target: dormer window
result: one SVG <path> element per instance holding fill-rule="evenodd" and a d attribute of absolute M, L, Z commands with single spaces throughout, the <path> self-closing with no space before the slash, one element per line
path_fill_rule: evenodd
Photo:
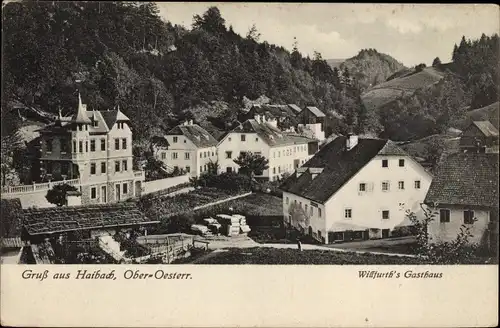
<path fill-rule="evenodd" d="M 95 119 L 92 123 L 93 127 L 98 127 L 98 121 L 96 120 Z"/>
<path fill-rule="evenodd" d="M 179 137 L 175 136 L 173 138 L 173 143 L 177 143 L 178 142 L 178 138 Z"/>

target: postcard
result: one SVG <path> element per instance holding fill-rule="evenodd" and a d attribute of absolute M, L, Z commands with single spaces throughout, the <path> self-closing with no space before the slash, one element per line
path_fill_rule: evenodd
<path fill-rule="evenodd" d="M 1 324 L 7 326 L 74 327 L 481 327 L 498 325 L 499 143 L 499 7 L 492 5 L 428 4 L 133 2 L 37 2 L 5 1 L 3 8 L 1 180 Z"/>

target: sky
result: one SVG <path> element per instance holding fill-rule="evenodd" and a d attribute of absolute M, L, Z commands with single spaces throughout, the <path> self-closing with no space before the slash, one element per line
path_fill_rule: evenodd
<path fill-rule="evenodd" d="M 217 6 L 226 22 L 226 26 L 232 25 L 235 32 L 245 37 L 250 27 L 254 24 L 261 35 L 260 40 L 279 45 L 291 50 L 296 36 L 299 50 L 303 55 L 311 55 L 318 50 L 324 59 L 345 59 L 354 56 L 362 49 L 373 48 L 380 52 L 389 54 L 408 67 L 423 63 L 430 65 L 435 57 L 439 57 L 443 63 L 450 61 L 454 44 L 459 43 L 463 34 L 467 38 L 479 38 L 483 32 L 488 36 L 499 32 L 500 9 L 494 4 L 465 4 L 433 5 L 429 4 L 409 5 L 384 4 L 310 3 L 305 4 L 286 3 L 158 3 L 162 18 L 191 29 L 194 14 L 202 15 L 209 6 Z"/>

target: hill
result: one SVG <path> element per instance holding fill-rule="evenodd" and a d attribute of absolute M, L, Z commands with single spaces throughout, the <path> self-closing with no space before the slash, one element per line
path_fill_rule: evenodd
<path fill-rule="evenodd" d="M 326 61 L 330 66 L 332 69 L 337 67 L 337 68 L 346 60 L 344 59 L 326 59 Z"/>
<path fill-rule="evenodd" d="M 15 109 L 10 104 L 14 102 L 54 115 L 60 108 L 65 115 L 76 107 L 78 88 L 89 108 L 101 110 L 119 105 L 131 121 L 135 139 L 147 139 L 185 119 L 185 115 L 194 115 L 197 123 L 203 122 L 210 111 L 212 102 L 226 103 L 228 109 L 225 113 L 230 114 L 242 107 L 243 96 L 253 99 L 265 95 L 278 104 L 294 103 L 300 106 L 315 106 L 326 112 L 336 110 L 342 114 L 355 110 L 360 102 L 358 92 L 351 87 L 347 88 L 318 52 L 313 59 L 302 56 L 296 48 L 292 53 L 280 46 L 259 41 L 256 30 L 243 37 L 228 26 L 216 6 L 194 16 L 191 28 L 175 25 L 161 18 L 154 2 L 9 2 L 3 8 L 3 69 L 2 120 Z M 224 122 L 233 115 L 217 115 Z"/>
<path fill-rule="evenodd" d="M 390 79 L 371 88 L 362 94 L 362 99 L 364 104 L 368 110 L 374 110 L 399 98 L 413 94 L 417 90 L 428 87 L 438 82 L 443 78 L 445 73 L 442 71 L 432 67 L 428 67 L 419 72 L 404 70 L 393 76 Z"/>
<path fill-rule="evenodd" d="M 351 76 L 359 83 L 361 90 L 365 90 L 385 81 L 386 81 L 388 77 L 405 68 L 404 65 L 389 55 L 381 53 L 374 49 L 363 49 L 355 56 L 344 61 L 339 67 L 342 72 L 347 68 Z"/>

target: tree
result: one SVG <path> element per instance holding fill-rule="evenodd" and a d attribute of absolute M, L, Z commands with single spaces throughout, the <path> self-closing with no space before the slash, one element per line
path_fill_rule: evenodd
<path fill-rule="evenodd" d="M 46 197 L 47 201 L 60 207 L 64 205 L 67 205 L 67 193 L 71 191 L 75 192 L 79 190 L 75 187 L 67 184 L 60 184 L 55 186 L 47 192 Z"/>
<path fill-rule="evenodd" d="M 253 177 L 253 175 L 262 175 L 264 170 L 269 168 L 268 164 L 269 160 L 262 155 L 249 152 L 241 152 L 237 159 L 233 161 L 240 166 L 239 173 L 249 176 Z"/>
<path fill-rule="evenodd" d="M 255 24 L 253 24 L 251 28 L 249 30 L 246 36 L 247 38 L 248 39 L 257 42 L 259 41 L 261 35 L 258 31 Z"/>
<path fill-rule="evenodd" d="M 440 67 L 441 65 L 442 64 L 440 59 L 438 58 L 440 57 L 437 57 L 433 60 L 432 67 Z"/>
<path fill-rule="evenodd" d="M 422 71 L 426 66 L 426 64 L 424 63 L 420 63 L 422 64 L 418 64 L 415 68 L 415 70 L 417 73 Z"/>
<path fill-rule="evenodd" d="M 206 12 L 202 16 L 196 15 L 194 17 L 193 29 L 202 29 L 208 32 L 215 33 L 219 33 L 226 32 L 225 19 L 221 15 L 220 11 L 217 7 L 213 6 L 208 8 Z"/>

